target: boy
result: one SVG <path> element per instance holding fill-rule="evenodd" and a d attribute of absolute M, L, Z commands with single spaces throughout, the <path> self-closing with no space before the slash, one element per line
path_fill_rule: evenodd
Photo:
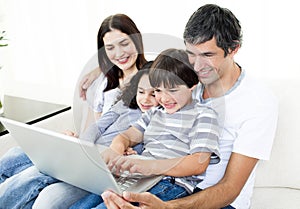
<path fill-rule="evenodd" d="M 217 122 L 217 116 L 214 110 L 200 105 L 197 100 L 192 100 L 192 91 L 199 82 L 197 76 L 189 62 L 187 55 L 183 50 L 169 49 L 162 52 L 155 60 L 151 67 L 149 76 L 150 82 L 155 91 L 155 96 L 161 107 L 153 108 L 145 113 L 140 119 L 127 130 L 115 137 L 110 147 L 103 155 L 110 168 L 118 173 L 125 171 L 132 173 L 139 173 L 145 175 L 165 175 L 166 177 L 148 191 L 153 194 L 164 200 L 169 200 L 186 196 L 192 193 L 197 184 L 202 181 L 206 169 L 210 162 L 210 156 L 213 154 L 219 155 L 218 139 L 219 135 L 219 128 Z M 141 155 L 150 156 L 155 160 L 147 160 L 133 159 L 122 155 L 127 148 L 141 142 L 144 142 L 144 150 Z"/>

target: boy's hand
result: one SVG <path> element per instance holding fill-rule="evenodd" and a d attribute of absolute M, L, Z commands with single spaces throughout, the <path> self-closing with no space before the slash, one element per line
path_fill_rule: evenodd
<path fill-rule="evenodd" d="M 122 172 L 127 171 L 130 173 L 138 173 L 146 176 L 155 175 L 156 175 L 154 167 L 155 165 L 154 161 L 150 160 L 147 160 L 135 159 L 130 156 L 119 156 L 119 157 L 112 160 L 108 165 L 110 169 L 111 170 L 115 170 L 117 174 L 118 173 L 124 173 Z"/>
<path fill-rule="evenodd" d="M 108 148 L 104 150 L 101 154 L 101 156 L 106 164 L 108 165 L 111 164 L 112 161 L 119 158 L 119 157 L 123 155 L 121 155 L 110 148 Z"/>
<path fill-rule="evenodd" d="M 124 155 L 136 155 L 137 154 L 137 150 L 136 152 L 132 147 L 131 147 L 127 148 L 127 149 L 124 153 Z"/>

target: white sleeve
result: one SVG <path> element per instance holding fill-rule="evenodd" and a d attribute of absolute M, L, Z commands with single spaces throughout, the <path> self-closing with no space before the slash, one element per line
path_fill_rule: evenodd
<path fill-rule="evenodd" d="M 107 84 L 107 80 L 105 76 L 104 76 L 102 72 L 100 75 L 92 84 L 88 89 L 87 92 L 87 100 L 86 100 L 90 108 L 94 110 L 96 112 L 102 112 L 104 103 L 104 94 L 103 90 L 106 88 Z"/>
<path fill-rule="evenodd" d="M 277 99 L 268 93 L 264 94 L 262 88 L 259 94 L 261 95 L 254 95 L 248 94 L 248 104 L 244 103 L 240 104 L 248 107 L 243 114 L 247 115 L 241 124 L 237 132 L 237 137 L 234 143 L 233 148 L 233 152 L 239 153 L 247 156 L 257 158 L 257 159 L 268 160 L 270 156 L 273 142 L 275 135 L 277 125 L 278 115 L 278 103 Z M 249 101 L 249 96 L 252 101 Z"/>

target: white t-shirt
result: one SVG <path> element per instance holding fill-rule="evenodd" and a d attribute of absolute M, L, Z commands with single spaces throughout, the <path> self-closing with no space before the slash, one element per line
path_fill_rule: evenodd
<path fill-rule="evenodd" d="M 89 106 L 90 107 L 96 112 L 102 112 L 102 114 L 103 114 L 108 111 L 111 107 L 116 101 L 118 96 L 120 95 L 121 91 L 119 88 L 112 89 L 108 91 L 104 92 L 103 91 L 106 87 L 108 82 L 106 77 L 105 77 L 103 73 L 100 74 L 100 75 L 92 84 L 88 89 L 87 94 L 87 102 Z"/>
<path fill-rule="evenodd" d="M 219 123 L 223 129 L 220 138 L 220 142 L 221 161 L 217 164 L 213 164 L 209 165 L 205 173 L 204 180 L 198 184 L 199 188 L 204 189 L 216 184 L 223 176 L 232 151 L 233 152 L 259 159 L 268 160 L 270 156 L 277 123 L 278 111 L 278 101 L 272 93 L 266 86 L 251 78 L 243 71 L 235 85 L 222 97 L 215 99 L 211 99 L 203 100 L 201 84 L 200 83 L 194 91 L 194 98 L 198 99 L 202 104 L 207 105 L 215 109 L 219 115 Z M 236 208 L 249 208 L 254 185 L 255 169 L 254 169 L 240 194 L 231 205 Z"/>

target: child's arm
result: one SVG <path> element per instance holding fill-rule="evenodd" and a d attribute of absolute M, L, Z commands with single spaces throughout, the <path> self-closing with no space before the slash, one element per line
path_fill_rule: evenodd
<path fill-rule="evenodd" d="M 197 153 L 178 158 L 157 160 L 150 160 L 132 159 L 129 157 L 122 157 L 113 161 L 111 167 L 115 167 L 117 171 L 123 171 L 127 170 L 131 173 L 140 173 L 144 175 L 162 175 L 178 177 L 190 176 L 194 175 L 198 175 L 204 172 L 209 164 L 210 160 L 211 153 L 201 152 L 203 153 Z"/>
<path fill-rule="evenodd" d="M 156 160 L 157 174 L 161 174 L 169 176 L 180 177 L 196 175 L 198 175 L 206 171 L 207 168 L 209 164 L 210 160 L 211 153 L 205 152 L 201 152 L 203 153 L 196 153 L 179 158 L 168 159 L 164 160 Z"/>
<path fill-rule="evenodd" d="M 112 161 L 115 160 L 119 159 L 124 153 L 127 149 L 129 147 L 133 146 L 138 143 L 142 141 L 143 137 L 143 134 L 137 129 L 133 127 L 131 127 L 122 133 L 117 135 L 113 140 L 109 148 L 103 152 L 101 154 L 102 157 L 107 164 L 111 164 Z"/>
<path fill-rule="evenodd" d="M 131 147 L 139 143 L 143 140 L 143 133 L 134 127 L 130 127 L 130 128 L 115 137 L 112 142 L 110 146 L 111 149 L 118 153 L 123 155 L 123 153 L 128 149 L 126 148 Z"/>

